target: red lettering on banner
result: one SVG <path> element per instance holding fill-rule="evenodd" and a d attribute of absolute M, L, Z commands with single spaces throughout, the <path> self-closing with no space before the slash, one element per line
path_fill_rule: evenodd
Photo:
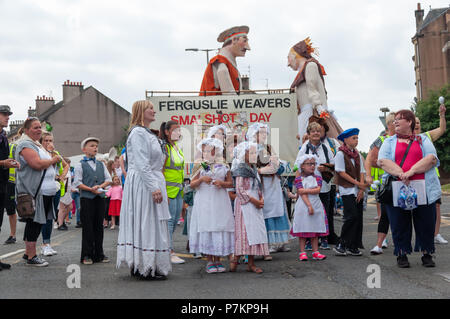
<path fill-rule="evenodd" d="M 272 113 L 250 113 L 250 121 L 251 123 L 256 122 L 269 122 L 271 117 Z"/>

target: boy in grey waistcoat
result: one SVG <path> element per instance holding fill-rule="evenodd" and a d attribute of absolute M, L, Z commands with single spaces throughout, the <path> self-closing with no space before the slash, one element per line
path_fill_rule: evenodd
<path fill-rule="evenodd" d="M 110 185 L 112 181 L 111 177 L 105 165 L 100 161 L 95 158 L 98 151 L 99 138 L 89 137 L 81 142 L 81 148 L 85 156 L 75 168 L 74 187 L 78 188 L 80 192 L 80 204 L 81 208 L 80 213 L 82 228 L 82 237 L 81 264 L 89 265 L 95 262 L 109 262 L 109 258 L 104 255 L 103 248 L 103 222 L 105 207 L 104 191 L 106 187 Z"/>

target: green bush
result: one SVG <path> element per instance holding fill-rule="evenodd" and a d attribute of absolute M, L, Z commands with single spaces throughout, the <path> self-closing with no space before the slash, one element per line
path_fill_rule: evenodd
<path fill-rule="evenodd" d="M 425 100 L 419 101 L 416 105 L 416 116 L 420 119 L 422 132 L 429 131 L 439 127 L 439 105 L 438 98 L 441 96 L 445 97 L 446 115 L 447 124 L 450 118 L 450 84 L 447 84 L 439 90 L 429 92 L 429 97 Z M 449 150 L 450 142 L 450 135 L 448 127 L 443 136 L 436 141 L 434 143 L 440 162 L 440 169 L 446 172 L 450 172 L 450 154 Z"/>

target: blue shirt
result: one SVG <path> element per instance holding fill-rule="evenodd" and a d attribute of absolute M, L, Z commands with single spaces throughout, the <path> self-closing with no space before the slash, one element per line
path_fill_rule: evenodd
<path fill-rule="evenodd" d="M 422 143 L 420 146 L 424 157 L 431 154 L 437 159 L 437 165 L 425 172 L 425 178 L 426 192 L 428 204 L 432 204 L 441 197 L 441 187 L 439 179 L 436 173 L 435 167 L 438 167 L 440 164 L 439 160 L 437 156 L 436 150 L 433 144 L 428 137 L 424 134 L 420 134 L 422 139 Z M 382 145 L 379 151 L 378 160 L 383 159 L 389 159 L 395 163 L 395 151 L 397 143 L 397 137 L 395 134 L 394 136 L 387 138 Z M 386 173 L 382 176 L 384 182 L 388 175 L 388 174 Z"/>

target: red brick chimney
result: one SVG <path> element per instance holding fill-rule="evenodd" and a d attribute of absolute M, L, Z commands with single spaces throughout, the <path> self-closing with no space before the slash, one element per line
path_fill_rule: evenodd
<path fill-rule="evenodd" d="M 417 5 L 417 10 L 415 11 L 416 23 L 416 31 L 418 31 L 422 24 L 424 15 L 424 11 L 425 10 L 421 9 L 421 5 L 419 2 Z"/>
<path fill-rule="evenodd" d="M 65 104 L 82 93 L 83 89 L 83 87 L 82 82 L 72 82 L 68 80 L 64 82 L 63 87 L 63 104 Z"/>
<path fill-rule="evenodd" d="M 50 107 L 54 105 L 55 103 L 54 99 L 51 97 L 47 97 L 44 95 L 42 96 L 37 96 L 36 101 L 36 112 L 38 116 L 42 115 L 45 111 L 47 111 Z"/>

